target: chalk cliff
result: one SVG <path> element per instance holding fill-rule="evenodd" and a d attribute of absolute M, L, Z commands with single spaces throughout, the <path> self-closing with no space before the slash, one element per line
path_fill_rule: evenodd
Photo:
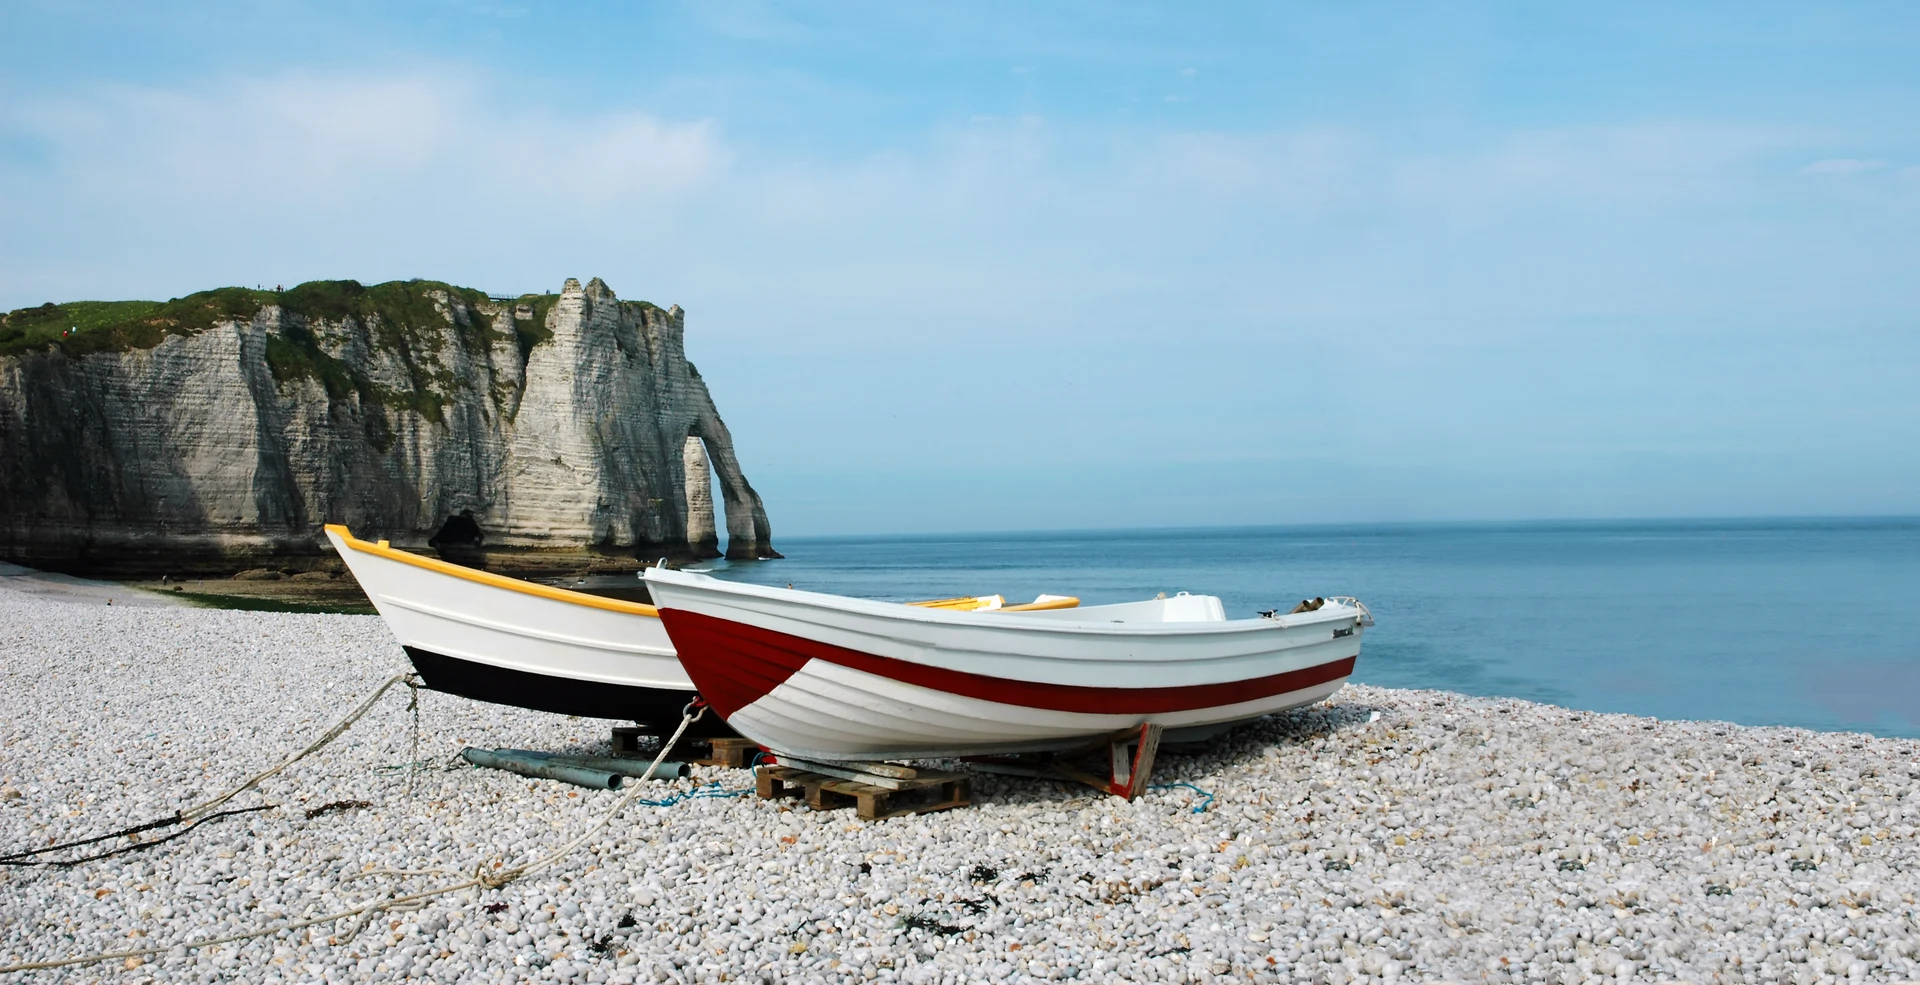
<path fill-rule="evenodd" d="M 596 279 L 567 282 L 560 293 L 506 300 L 434 282 L 314 282 L 282 292 L 227 289 L 168 302 L 85 303 L 18 310 L 0 320 L 0 558 L 53 569 L 164 573 L 232 567 L 255 558 L 322 555 L 321 524 L 343 521 L 361 535 L 420 547 L 450 518 L 469 510 L 488 547 L 584 551 L 643 558 L 718 554 L 705 459 L 710 456 L 724 501 L 729 558 L 774 557 L 765 507 L 742 473 L 725 424 L 685 351 L 682 309 L 622 300 Z"/>

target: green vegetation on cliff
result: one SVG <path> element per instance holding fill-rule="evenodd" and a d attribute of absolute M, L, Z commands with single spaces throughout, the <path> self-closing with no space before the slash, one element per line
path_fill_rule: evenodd
<path fill-rule="evenodd" d="M 267 340 L 266 361 L 277 383 L 306 378 L 321 383 L 331 399 L 339 400 L 356 393 L 362 404 L 410 410 L 438 423 L 453 389 L 466 384 L 443 371 L 436 372 L 431 356 L 439 352 L 449 326 L 470 351 L 487 351 L 494 341 L 490 299 L 482 292 L 431 281 L 389 282 L 368 287 L 353 281 L 316 281 L 302 284 L 275 297 L 289 316 Z M 357 369 L 331 354 L 315 331 L 355 321 L 368 330 L 375 350 L 395 356 L 408 372 L 410 386 L 397 390 L 375 385 Z M 439 298 L 464 302 L 471 314 L 464 319 L 455 316 Z"/>
<path fill-rule="evenodd" d="M 223 322 L 247 321 L 264 306 L 272 303 L 276 292 L 237 288 L 220 288 L 164 302 L 141 301 L 49 303 L 0 315 L 0 356 L 43 350 L 50 345 L 75 358 L 96 352 L 114 352 L 153 347 L 173 335 L 191 335 Z"/>
<path fill-rule="evenodd" d="M 488 351 L 502 338 L 493 313 L 504 307 L 511 313 L 512 338 L 522 359 L 552 335 L 544 323 L 558 294 L 531 294 L 496 303 L 481 291 L 429 280 L 395 281 L 368 286 L 346 280 L 307 282 L 283 291 L 221 288 L 166 301 L 85 301 L 43 305 L 0 314 L 0 357 L 55 350 L 69 358 L 155 347 L 171 336 L 191 336 L 219 324 L 251 321 L 264 307 L 277 306 L 290 318 L 278 319 L 267 338 L 266 361 L 276 381 L 314 380 L 336 401 L 356 394 L 362 404 L 412 410 L 437 423 L 454 389 L 470 384 L 434 367 L 449 330 L 469 351 Z M 374 350 L 396 356 L 409 373 L 408 386 L 398 390 L 373 384 L 359 371 L 331 353 L 319 334 L 353 321 L 367 330 Z M 441 299 L 463 302 L 470 317 L 457 318 Z"/>
<path fill-rule="evenodd" d="M 0 314 L 0 357 L 54 348 L 74 358 L 97 352 L 119 352 L 156 346 L 170 336 L 189 336 L 222 323 L 250 321 L 262 308 L 272 305 L 311 321 L 341 322 L 349 317 L 376 328 L 378 345 L 408 352 L 426 331 L 436 337 L 448 322 L 430 293 L 439 292 L 465 302 L 470 309 L 484 310 L 493 304 L 484 292 L 430 280 L 393 281 L 369 286 L 349 280 L 307 282 L 283 291 L 220 288 L 166 301 L 83 301 L 45 304 Z M 552 336 L 544 321 L 558 294 L 528 294 L 499 304 L 532 308 L 532 319 L 515 319 L 514 328 L 522 355 Z M 492 344 L 491 318 L 478 318 L 472 326 L 455 326 L 475 332 L 467 341 L 485 346 Z"/>
<path fill-rule="evenodd" d="M 481 291 L 430 280 L 393 281 L 367 286 L 351 280 L 307 282 L 282 291 L 224 287 L 166 301 L 85 301 L 43 305 L 0 314 L 0 357 L 55 351 L 68 358 L 152 348 L 175 336 L 191 336 L 221 324 L 251 322 L 264 309 L 277 306 L 282 314 L 267 326 L 265 362 L 280 385 L 304 379 L 319 383 L 332 401 L 356 398 L 361 406 L 411 411 L 437 424 L 457 391 L 476 385 L 441 367 L 440 350 L 451 340 L 469 353 L 485 353 L 511 339 L 523 363 L 535 348 L 553 337 L 545 322 L 559 294 L 528 294 L 509 300 L 494 300 Z M 356 331 L 362 331 L 373 354 L 394 358 L 407 374 L 404 386 L 380 385 L 368 378 L 364 366 L 340 357 Z M 496 383 L 491 397 L 498 408 L 511 397 L 511 383 Z M 390 439 L 382 421 L 369 421 L 377 444 Z"/>

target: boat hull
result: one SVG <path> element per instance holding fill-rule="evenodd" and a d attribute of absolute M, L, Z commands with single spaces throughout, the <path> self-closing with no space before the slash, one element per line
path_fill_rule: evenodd
<path fill-rule="evenodd" d="M 483 701 L 560 714 L 634 721 L 646 726 L 673 727 L 695 692 L 653 607 L 538 585 L 411 554 L 353 538 L 344 528 L 328 527 L 327 535 L 430 688 Z M 707 715 L 696 734 L 732 735 L 731 730 Z"/>
<path fill-rule="evenodd" d="M 775 750 L 808 759 L 848 761 L 989 755 L 1073 748 L 1095 737 L 1151 722 L 1178 733 L 1200 734 L 1323 699 L 1344 686 L 1359 655 L 1361 613 L 1351 609 L 1309 614 L 1308 618 L 1117 627 L 1067 621 L 1086 617 L 1064 612 L 1060 618 L 990 614 L 897 614 L 884 604 L 845 599 L 846 606 L 818 602 L 827 597 L 648 577 L 683 665 L 702 693 L 738 732 Z"/>
<path fill-rule="evenodd" d="M 411 646 L 403 647 L 427 688 L 469 699 L 551 713 L 583 717 L 633 721 L 664 727 L 676 726 L 685 707 L 692 698 L 692 692 L 583 681 L 561 675 L 523 671 L 454 657 Z M 696 735 L 709 736 L 715 732 L 711 726 Z M 720 735 L 736 734 L 728 727 L 717 731 Z"/>

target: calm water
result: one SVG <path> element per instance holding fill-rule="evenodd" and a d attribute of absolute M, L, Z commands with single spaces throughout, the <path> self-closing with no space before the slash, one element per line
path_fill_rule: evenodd
<path fill-rule="evenodd" d="M 711 566 L 722 577 L 858 596 L 901 599 L 998 592 L 1018 601 L 1042 592 L 1078 595 L 1091 605 L 1181 590 L 1219 595 L 1234 618 L 1317 595 L 1352 594 L 1370 605 L 1379 623 L 1368 635 L 1355 679 L 1369 683 L 1512 696 L 1592 710 L 1920 736 L 1920 519 L 1695 521 L 1480 525 L 1334 526 L 777 540 L 786 561 Z"/>

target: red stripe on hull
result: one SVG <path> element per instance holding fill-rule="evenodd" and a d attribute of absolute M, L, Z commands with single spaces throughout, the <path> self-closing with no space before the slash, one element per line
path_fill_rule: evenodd
<path fill-rule="evenodd" d="M 687 611 L 661 609 L 659 614 L 683 666 L 701 697 L 724 719 L 775 689 L 806 663 L 808 658 L 779 645 L 766 645 L 724 630 L 735 624 Z M 796 639 L 779 634 L 766 633 L 783 640 Z M 690 652 L 699 654 L 698 659 L 687 659 Z"/>
<path fill-rule="evenodd" d="M 867 653 L 684 610 L 662 608 L 659 614 L 694 686 L 722 717 L 727 717 L 776 688 L 813 658 L 910 684 L 981 700 L 1061 712 L 1143 715 L 1186 711 L 1235 704 L 1308 688 L 1351 676 L 1356 656 L 1260 678 L 1215 684 L 1141 688 L 1098 687 L 1021 681 L 940 668 Z"/>

